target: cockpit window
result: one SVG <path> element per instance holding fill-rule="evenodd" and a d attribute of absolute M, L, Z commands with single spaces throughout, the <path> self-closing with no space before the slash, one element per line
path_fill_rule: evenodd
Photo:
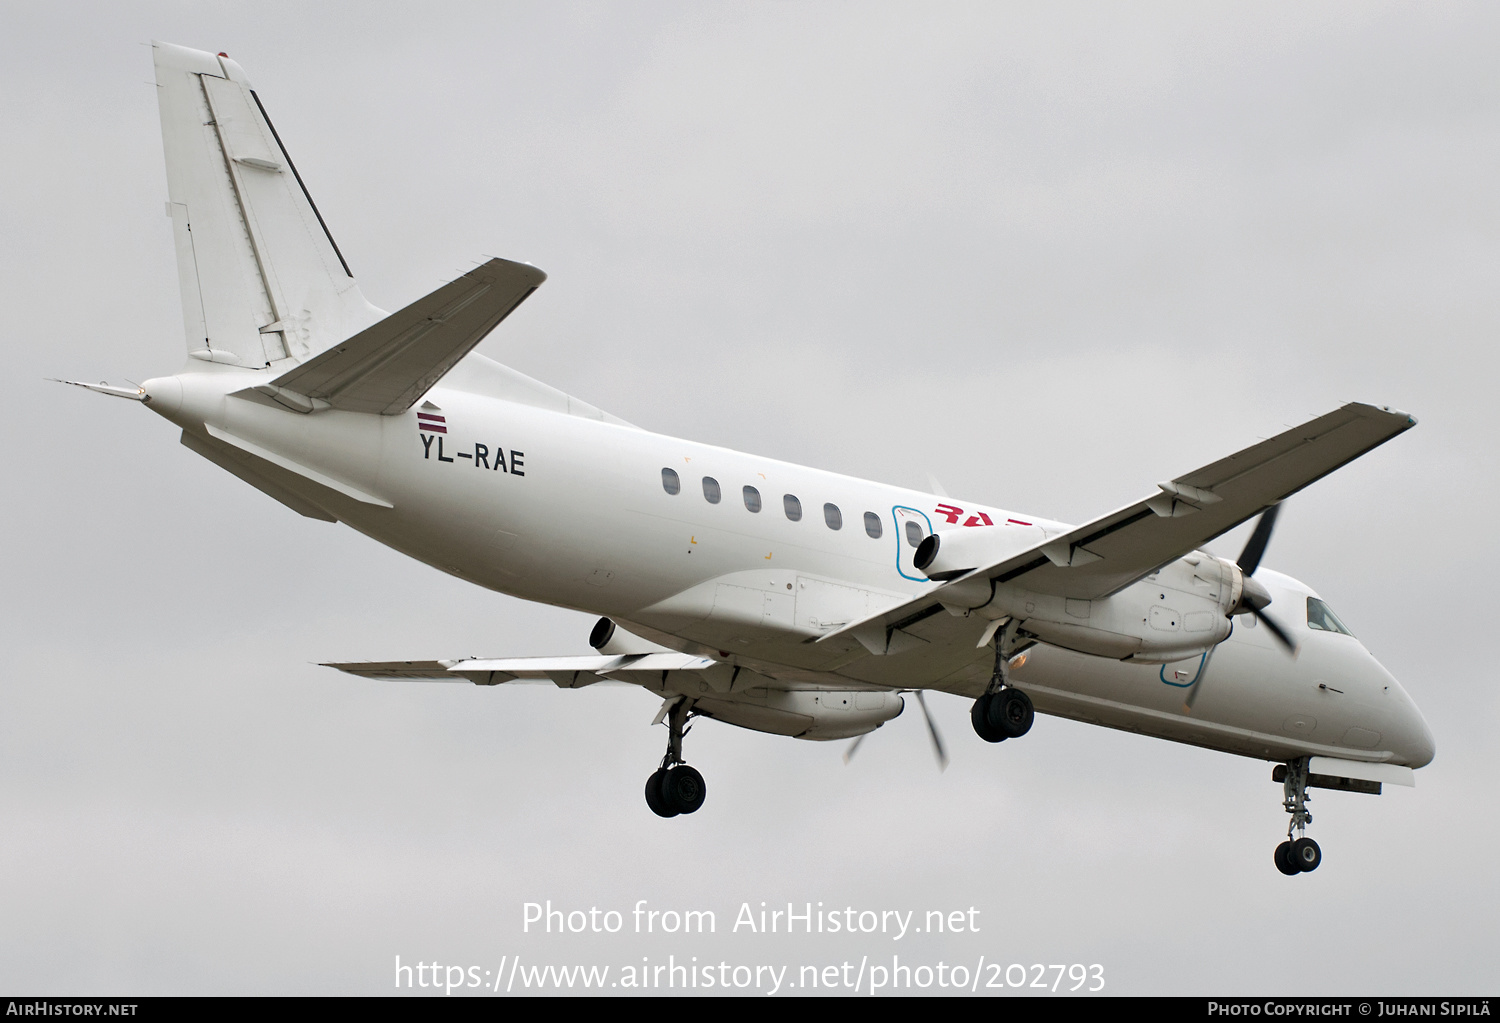
<path fill-rule="evenodd" d="M 1307 623 L 1310 628 L 1315 630 L 1331 632 L 1352 636 L 1352 634 L 1326 603 L 1319 598 L 1309 597 L 1307 601 Z"/>

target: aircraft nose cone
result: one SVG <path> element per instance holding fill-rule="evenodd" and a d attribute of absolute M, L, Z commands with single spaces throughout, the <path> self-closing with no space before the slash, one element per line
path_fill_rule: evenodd
<path fill-rule="evenodd" d="M 1424 767 L 1435 758 L 1435 740 L 1430 728 L 1420 712 L 1413 705 L 1410 710 L 1414 719 L 1409 754 L 1411 758 L 1408 766 L 1415 768 Z"/>
<path fill-rule="evenodd" d="M 183 396 L 182 384 L 178 377 L 155 378 L 145 381 L 141 386 L 145 393 L 148 407 L 167 417 L 181 409 Z"/>
<path fill-rule="evenodd" d="M 1410 696 L 1395 680 L 1391 679 L 1390 684 L 1399 696 L 1402 706 L 1396 717 L 1398 740 L 1393 747 L 1399 762 L 1411 768 L 1420 768 L 1430 763 L 1435 755 L 1435 738 L 1426 720 Z"/>

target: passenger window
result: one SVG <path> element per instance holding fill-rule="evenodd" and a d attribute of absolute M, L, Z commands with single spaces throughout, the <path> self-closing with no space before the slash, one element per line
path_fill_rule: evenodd
<path fill-rule="evenodd" d="M 792 521 L 800 521 L 802 514 L 802 508 L 799 500 L 795 495 L 785 494 L 783 500 L 785 513 L 788 519 Z"/>
<path fill-rule="evenodd" d="M 1352 634 L 1325 602 L 1317 598 L 1309 597 L 1307 601 L 1307 623 L 1310 629 L 1332 632 L 1352 636 Z"/>
<path fill-rule="evenodd" d="M 680 480 L 676 471 L 670 468 L 663 468 L 661 473 L 664 490 L 671 495 L 677 495 L 680 491 Z"/>
<path fill-rule="evenodd" d="M 835 530 L 841 529 L 842 525 L 842 517 L 840 509 L 835 505 L 831 503 L 826 503 L 823 507 L 825 522 L 830 529 Z"/>
<path fill-rule="evenodd" d="M 762 499 L 757 489 L 751 486 L 745 486 L 743 489 L 743 497 L 745 506 L 750 512 L 757 513 L 762 509 Z"/>
<path fill-rule="evenodd" d="M 703 493 L 707 501 L 712 504 L 716 504 L 720 502 L 721 498 L 721 492 L 719 483 L 716 479 L 709 477 L 702 478 Z"/>
<path fill-rule="evenodd" d="M 883 534 L 883 529 L 882 522 L 879 516 L 872 512 L 866 512 L 863 517 L 865 530 L 868 536 L 874 539 L 880 539 Z"/>
<path fill-rule="evenodd" d="M 924 538 L 924 534 L 921 525 L 914 520 L 908 520 L 904 526 L 907 541 L 911 547 L 915 548 L 919 546 Z"/>

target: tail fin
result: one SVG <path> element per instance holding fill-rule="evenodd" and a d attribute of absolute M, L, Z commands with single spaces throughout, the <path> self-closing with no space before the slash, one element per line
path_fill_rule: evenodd
<path fill-rule="evenodd" d="M 156 42 L 153 47 L 175 241 L 189 354 L 203 360 L 255 367 L 292 360 L 302 362 L 381 319 L 386 314 L 367 303 L 241 67 L 227 57 Z"/>

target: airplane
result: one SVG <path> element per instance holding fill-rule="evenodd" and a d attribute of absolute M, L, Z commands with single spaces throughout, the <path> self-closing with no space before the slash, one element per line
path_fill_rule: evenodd
<path fill-rule="evenodd" d="M 1307 584 L 1260 566 L 1283 500 L 1415 425 L 1407 412 L 1351 403 L 1164 483 L 1138 501 L 1079 525 L 861 479 L 668 436 L 640 428 L 473 351 L 547 278 L 530 264 L 493 258 L 390 315 L 368 303 L 242 67 L 226 56 L 155 42 L 153 48 L 187 351 L 184 369 L 130 386 L 61 381 L 139 403 L 181 429 L 181 444 L 305 517 L 344 524 L 421 562 L 499 593 L 599 615 L 586 654 L 328 664 L 361 678 L 464 681 L 483 686 L 538 680 L 569 690 L 601 683 L 636 685 L 663 700 L 654 723 L 668 726 L 666 753 L 645 784 L 647 806 L 664 819 L 700 810 L 707 784 L 684 759 L 683 740 L 695 718 L 806 740 L 858 740 L 900 714 L 910 693 L 926 717 L 925 690 L 970 698 L 973 731 L 990 744 L 1022 738 L 1038 712 L 1271 762 L 1290 824 L 1272 860 L 1289 877 L 1318 868 L 1322 849 L 1307 835 L 1309 787 L 1378 794 L 1385 784 L 1409 785 L 1436 750 L 1431 730 L 1406 692 Z M 1211 555 L 1204 544 L 1259 515 L 1237 560 Z M 926 723 L 941 762 L 947 755 L 929 715 Z"/>

